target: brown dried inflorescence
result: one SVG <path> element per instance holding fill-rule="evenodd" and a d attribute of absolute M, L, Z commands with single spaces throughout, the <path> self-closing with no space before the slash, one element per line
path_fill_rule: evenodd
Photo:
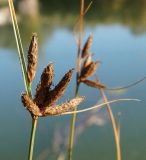
<path fill-rule="evenodd" d="M 48 107 L 43 110 L 42 111 L 42 115 L 44 116 L 46 116 L 51 115 L 49 116 L 54 115 L 61 115 L 63 113 L 67 112 L 71 110 L 74 110 L 76 106 L 78 106 L 84 99 L 84 97 L 77 97 L 73 99 L 60 105 L 53 107 L 55 106 L 52 106 Z"/>
<path fill-rule="evenodd" d="M 86 79 L 91 76 L 94 75 L 97 69 L 98 62 L 91 62 L 88 66 L 84 67 L 81 71 L 80 77 L 81 81 Z"/>
<path fill-rule="evenodd" d="M 26 107 L 31 114 L 36 116 L 39 115 L 40 111 L 39 107 L 35 104 L 33 100 L 25 93 L 23 93 L 21 97 L 22 102 L 25 107 Z"/>
<path fill-rule="evenodd" d="M 90 35 L 85 43 L 85 44 L 82 51 L 81 55 L 82 65 L 80 69 L 80 71 L 78 77 L 78 83 L 83 83 L 91 87 L 97 88 L 100 89 L 100 88 L 105 89 L 106 87 L 98 81 L 97 80 L 91 81 L 93 80 L 88 80 L 89 77 L 93 76 L 96 72 L 101 62 L 99 61 L 95 61 L 95 63 L 92 59 L 93 54 L 89 53 L 91 47 L 92 41 L 92 35 Z"/>
<path fill-rule="evenodd" d="M 88 54 L 85 60 L 84 61 L 83 65 L 82 66 L 82 70 L 89 65 L 92 61 L 92 54 Z"/>
<path fill-rule="evenodd" d="M 44 105 L 44 102 L 46 98 L 49 91 L 50 91 L 50 87 L 51 87 L 54 75 L 53 63 L 52 65 L 52 63 L 48 65 L 44 70 L 41 76 L 41 79 L 38 85 L 37 84 L 36 92 L 34 100 L 36 104 L 40 107 Z"/>
<path fill-rule="evenodd" d="M 60 105 L 54 105 L 46 107 L 40 108 L 36 105 L 34 101 L 25 93 L 23 93 L 21 97 L 23 105 L 24 105 L 34 118 L 35 117 L 39 117 L 37 116 L 42 117 L 49 116 L 60 115 L 71 110 L 74 110 L 84 99 L 84 97 L 77 97 L 71 100 Z"/>
<path fill-rule="evenodd" d="M 60 105 L 56 105 L 55 103 L 59 100 L 59 98 L 63 96 L 68 85 L 72 77 L 73 69 L 71 69 L 64 75 L 59 83 L 52 90 L 51 88 L 53 80 L 54 74 L 53 64 L 51 63 L 43 70 L 39 84 L 37 85 L 36 92 L 34 98 L 29 97 L 28 94 L 24 93 L 22 94 L 21 99 L 23 104 L 31 114 L 34 118 L 35 117 L 41 116 L 39 117 L 47 116 L 60 115 L 64 113 L 65 112 L 72 110 L 81 103 L 84 99 L 83 97 L 77 97 L 67 102 Z M 37 60 L 38 55 L 37 50 L 37 40 L 36 35 L 33 35 L 32 38 L 28 53 L 28 67 L 27 71 L 28 77 L 28 82 L 31 83 L 34 78 L 36 70 Z"/>
<path fill-rule="evenodd" d="M 47 96 L 44 104 L 45 107 L 49 106 L 55 103 L 59 98 L 63 96 L 67 86 L 70 81 L 72 76 L 73 71 L 72 69 L 68 71 L 63 77 L 60 82 L 56 85 L 54 89 L 48 92 L 46 95 Z"/>
<path fill-rule="evenodd" d="M 92 43 L 92 35 L 90 34 L 83 48 L 81 56 L 82 58 L 86 57 L 88 53 L 90 50 Z"/>
<path fill-rule="evenodd" d="M 46 86 L 50 87 L 52 84 L 53 79 L 54 75 L 54 70 L 53 65 L 51 62 L 44 70 L 41 76 L 41 87 L 46 87 Z"/>
<path fill-rule="evenodd" d="M 35 34 L 33 34 L 29 48 L 28 53 L 28 59 L 27 72 L 28 82 L 31 83 L 35 76 L 37 64 L 38 56 L 38 44 L 37 35 Z"/>
<path fill-rule="evenodd" d="M 106 86 L 95 80 L 91 81 L 93 80 L 89 80 L 85 79 L 87 80 L 82 81 L 83 83 L 89 86 L 94 88 L 101 89 L 101 88 L 104 89 L 106 88 Z"/>

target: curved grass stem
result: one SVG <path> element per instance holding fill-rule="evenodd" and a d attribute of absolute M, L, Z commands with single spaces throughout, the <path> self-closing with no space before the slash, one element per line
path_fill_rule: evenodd
<path fill-rule="evenodd" d="M 89 111 L 96 109 L 96 110 L 100 109 L 100 108 L 105 106 L 106 104 L 107 106 L 107 103 L 111 104 L 112 103 L 124 101 L 137 101 L 138 102 L 142 100 L 137 99 L 127 98 L 125 99 L 117 99 L 109 101 L 96 105 L 89 107 L 85 107 L 85 109 L 84 109 L 73 111 L 63 113 L 60 115 L 69 115 L 75 113 L 77 114 Z M 118 129 L 119 131 L 119 126 Z"/>
<path fill-rule="evenodd" d="M 118 133 L 118 129 L 117 128 L 115 119 L 112 111 L 111 108 L 110 103 L 109 105 L 108 100 L 105 94 L 103 89 L 100 89 L 100 92 L 103 99 L 107 104 L 106 103 L 107 107 L 107 108 L 111 122 L 114 134 L 114 137 L 116 146 L 117 156 L 117 160 L 121 160 L 121 151 L 120 142 L 120 138 Z"/>
<path fill-rule="evenodd" d="M 134 82 L 122 87 L 118 87 L 112 88 L 106 87 L 106 89 L 104 90 L 111 91 L 117 91 L 127 89 L 137 85 L 138 84 L 144 81 L 145 79 L 146 81 L 146 76 Z"/>

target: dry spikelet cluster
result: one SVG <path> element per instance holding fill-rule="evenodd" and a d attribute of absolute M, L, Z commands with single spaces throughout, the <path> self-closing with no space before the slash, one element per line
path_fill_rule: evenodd
<path fill-rule="evenodd" d="M 31 83 L 35 76 L 37 64 L 38 56 L 38 50 L 37 35 L 35 34 L 33 34 L 32 37 L 29 48 L 28 53 L 28 59 L 27 72 L 28 82 Z"/>
<path fill-rule="evenodd" d="M 84 99 L 84 97 L 77 97 L 60 105 L 55 105 L 59 98 L 64 95 L 66 88 L 72 77 L 73 69 L 71 69 L 66 73 L 58 84 L 52 90 L 51 88 L 53 80 L 54 74 L 53 64 L 49 64 L 43 71 L 40 80 L 39 84 L 37 85 L 36 92 L 34 98 L 29 97 L 29 95 L 25 93 L 23 93 L 21 97 L 23 105 L 24 105 L 34 118 L 39 116 L 41 117 L 45 116 L 60 115 L 65 112 L 72 110 L 81 103 Z M 36 34 L 33 34 L 29 48 L 28 53 L 28 63 L 27 68 L 28 82 L 31 83 L 35 76 L 36 68 L 37 65 L 38 49 L 37 37 Z"/>
<path fill-rule="evenodd" d="M 91 87 L 98 88 L 98 89 L 101 88 L 105 88 L 105 86 L 98 81 L 97 80 L 95 81 L 89 80 L 88 78 L 95 74 L 98 67 L 99 67 L 100 63 L 100 61 L 95 61 L 95 63 L 92 59 L 93 54 L 89 52 L 91 51 L 90 50 L 92 43 L 92 39 L 93 39 L 91 34 L 90 34 L 86 42 L 85 43 L 81 54 L 82 64 L 78 78 L 78 83 L 83 83 Z"/>

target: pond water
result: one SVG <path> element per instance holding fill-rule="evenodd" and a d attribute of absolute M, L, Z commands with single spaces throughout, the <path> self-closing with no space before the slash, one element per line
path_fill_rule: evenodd
<path fill-rule="evenodd" d="M 146 2 L 141 0 L 133 1 L 113 0 L 109 5 L 108 1 L 96 1 L 93 5 L 85 18 L 83 38 L 84 43 L 91 32 L 93 36 L 92 52 L 94 53 L 94 60 L 98 59 L 102 62 L 97 72 L 98 76 L 102 83 L 111 88 L 124 86 L 140 79 L 146 76 L 146 32 L 145 13 Z M 20 160 L 26 160 L 27 158 L 29 139 L 31 127 L 31 117 L 24 108 L 20 99 L 21 93 L 25 91 L 15 41 L 13 30 L 11 25 L 0 26 L 0 90 L 1 94 L 0 99 L 1 114 L 0 119 L 0 160 L 7 160 L 11 159 Z M 56 84 L 69 69 L 75 67 L 76 63 L 77 46 L 74 37 L 73 28 L 78 17 L 78 13 L 79 5 L 78 1 L 71 2 L 71 4 L 65 2 L 65 7 L 61 2 L 56 4 L 50 0 L 50 5 L 45 1 L 41 5 L 41 9 L 38 17 L 24 18 L 18 13 L 20 20 L 20 31 L 22 36 L 23 46 L 26 52 L 30 41 L 31 33 L 37 32 L 39 40 L 39 60 L 36 77 L 33 83 L 33 93 L 39 80 L 42 70 L 48 63 L 53 62 L 55 71 L 54 84 Z M 141 102 L 123 102 L 112 104 L 112 108 L 117 121 L 119 120 L 119 111 L 122 115 L 121 118 L 121 138 L 122 160 L 146 160 L 146 142 L 145 138 L 146 132 L 146 83 L 145 81 L 129 89 L 115 92 L 107 92 L 108 99 L 125 98 L 136 98 L 141 100 Z M 105 106 L 98 111 L 79 114 L 77 117 L 76 136 L 73 159 L 78 160 L 98 160 L 114 160 L 116 153 L 113 132 Z M 50 117 L 39 119 L 35 142 L 34 159 L 39 160 L 63 160 L 67 153 L 66 145 L 67 141 L 71 116 L 64 116 L 62 117 Z M 88 87 L 82 84 L 78 94 L 86 96 L 86 100 L 79 108 L 86 108 L 102 101 L 98 90 Z M 64 96 L 59 101 L 59 103 L 74 97 L 75 87 L 75 72 L 72 79 L 68 87 Z"/>

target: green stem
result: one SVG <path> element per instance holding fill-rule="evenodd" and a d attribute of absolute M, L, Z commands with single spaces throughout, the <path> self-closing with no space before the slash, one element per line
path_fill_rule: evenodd
<path fill-rule="evenodd" d="M 75 127 L 76 117 L 76 113 L 73 113 L 72 116 L 71 124 L 70 135 L 69 140 L 68 155 L 68 160 L 72 160 L 73 147 L 74 141 L 74 137 Z M 76 86 L 75 97 L 78 95 L 79 85 L 78 83 Z M 76 111 L 76 107 L 75 110 L 73 111 Z"/>
<path fill-rule="evenodd" d="M 31 95 L 31 91 L 29 87 L 28 86 L 27 72 L 25 60 L 23 48 L 21 38 L 19 29 L 16 16 L 14 7 L 13 2 L 12 0 L 7 1 L 9 2 L 9 6 L 12 20 L 14 32 L 17 46 L 19 57 L 19 59 L 21 67 L 23 77 L 25 86 L 27 93 L 27 95 L 28 93 L 30 97 Z"/>
<path fill-rule="evenodd" d="M 31 85 L 29 82 L 28 84 L 27 71 L 25 60 L 23 48 L 20 34 L 18 25 L 16 16 L 14 7 L 13 2 L 13 0 L 8 0 L 10 10 L 13 26 L 16 42 L 19 56 L 19 59 L 21 67 L 24 83 L 27 94 L 31 97 Z M 29 152 L 29 158 L 27 159 L 32 160 L 33 154 L 34 145 L 35 135 L 37 124 L 37 118 L 39 117 L 35 117 L 35 120 L 32 116 L 32 125 L 30 141 Z"/>
<path fill-rule="evenodd" d="M 37 120 L 38 122 L 37 118 L 32 118 L 32 123 L 31 136 L 30 140 L 29 151 L 28 160 L 32 160 L 33 158 L 33 154 L 34 146 L 35 136 L 37 125 Z"/>

